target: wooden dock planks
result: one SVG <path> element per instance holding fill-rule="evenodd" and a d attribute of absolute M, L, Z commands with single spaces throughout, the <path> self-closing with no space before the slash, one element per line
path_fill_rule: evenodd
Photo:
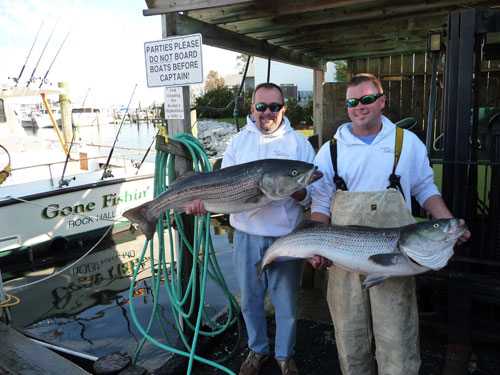
<path fill-rule="evenodd" d="M 15 374 L 46 375 L 44 374 L 57 375 L 92 375 L 71 362 L 48 349 L 38 344 L 2 323 L 0 323 L 0 373 Z"/>

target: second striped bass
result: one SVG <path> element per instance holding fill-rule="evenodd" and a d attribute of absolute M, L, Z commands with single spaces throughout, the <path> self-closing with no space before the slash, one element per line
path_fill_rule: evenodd
<path fill-rule="evenodd" d="M 459 225 L 458 219 L 440 219 L 412 224 L 397 228 L 378 228 L 362 226 L 349 226 L 333 225 L 311 221 L 305 221 L 289 234 L 282 237 L 273 243 L 268 249 L 261 260 L 256 265 L 260 277 L 265 268 L 274 261 L 282 261 L 300 258 L 307 258 L 320 255 L 331 260 L 335 266 L 353 272 L 368 275 L 363 284 L 366 287 L 370 287 L 390 277 L 415 275 L 431 270 L 436 270 L 445 266 L 453 254 L 453 248 L 456 242 L 467 229 L 465 224 Z"/>

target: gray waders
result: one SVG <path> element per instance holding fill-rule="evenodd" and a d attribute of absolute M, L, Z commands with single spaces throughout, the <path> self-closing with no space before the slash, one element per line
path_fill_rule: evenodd
<path fill-rule="evenodd" d="M 351 272 L 332 266 L 329 271 L 327 299 L 335 330 L 336 341 L 341 370 L 344 375 L 373 375 L 377 373 L 381 375 L 418 375 L 420 364 L 419 337 L 419 322 L 414 277 L 397 277 L 386 280 L 368 289 L 362 289 L 362 283 L 366 276 Z M 394 188 L 389 188 L 381 191 L 357 192 L 348 191 L 344 181 L 337 175 L 336 154 L 336 146 L 332 146 L 332 161 L 335 173 L 334 182 L 339 189 L 333 197 L 330 209 L 331 213 L 331 223 L 339 225 L 361 225 L 377 227 L 398 227 L 416 222 L 408 208 L 401 192 Z M 402 144 L 402 129 L 398 129 L 395 152 L 395 164 L 390 179 L 391 187 L 399 187 L 399 176 L 394 175 Z M 373 338 L 377 352 L 373 353 Z"/>

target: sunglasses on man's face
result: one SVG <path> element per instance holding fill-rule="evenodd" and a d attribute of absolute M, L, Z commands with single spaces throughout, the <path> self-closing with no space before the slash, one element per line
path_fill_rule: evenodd
<path fill-rule="evenodd" d="M 277 112 L 281 110 L 284 106 L 283 104 L 273 103 L 269 104 L 263 103 L 258 103 L 254 106 L 257 111 L 261 112 L 265 112 L 267 109 L 268 108 L 273 112 Z"/>
<path fill-rule="evenodd" d="M 377 94 L 375 95 L 365 95 L 362 97 L 358 99 L 354 98 L 347 99 L 346 102 L 347 106 L 352 108 L 357 106 L 360 101 L 363 105 L 373 104 L 371 103 L 373 103 L 379 98 L 385 94 Z"/>

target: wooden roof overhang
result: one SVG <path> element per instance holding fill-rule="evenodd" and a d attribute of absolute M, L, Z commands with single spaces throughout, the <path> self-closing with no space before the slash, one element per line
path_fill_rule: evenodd
<path fill-rule="evenodd" d="M 142 12 L 146 16 L 169 13 L 179 35 L 202 34 L 204 44 L 216 47 L 314 69 L 325 70 L 325 63 L 330 61 L 426 52 L 428 35 L 436 32 L 445 33 L 450 12 L 471 8 L 479 10 L 500 7 L 499 0 L 458 1 L 454 0 L 407 0 L 403 1 L 375 0 L 275 0 L 271 1 L 219 0 L 146 0 L 147 8 Z M 500 41 L 497 34 L 486 43 Z"/>

